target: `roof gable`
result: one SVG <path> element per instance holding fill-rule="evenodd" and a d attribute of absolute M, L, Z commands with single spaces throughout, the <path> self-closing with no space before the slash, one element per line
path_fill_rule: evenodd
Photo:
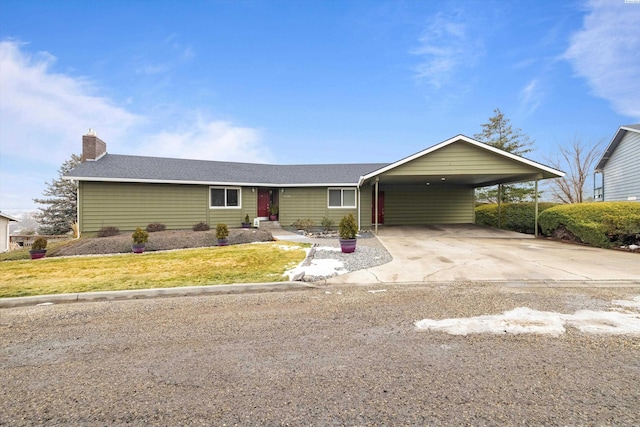
<path fill-rule="evenodd" d="M 601 171 L 620 143 L 624 138 L 627 132 L 631 132 L 640 133 L 640 124 L 634 124 L 630 125 L 626 125 L 620 126 L 616 133 L 607 147 L 602 156 L 598 162 L 595 169 L 597 171 Z"/>
<path fill-rule="evenodd" d="M 516 175 L 526 179 L 524 175 L 538 174 L 542 178 L 550 178 L 563 177 L 564 173 L 533 161 L 496 148 L 460 134 L 443 142 L 421 151 L 363 176 L 360 183 L 377 176 L 422 175 L 431 176 L 457 174 L 455 175 L 475 175 L 478 179 L 466 182 L 476 185 L 492 185 L 488 182 L 500 181 L 500 177 L 511 173 L 517 180 Z M 485 175 L 485 179 L 480 179 L 480 175 Z"/>

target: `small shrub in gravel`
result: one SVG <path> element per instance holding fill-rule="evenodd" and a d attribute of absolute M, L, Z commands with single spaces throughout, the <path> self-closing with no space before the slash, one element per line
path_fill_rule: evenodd
<path fill-rule="evenodd" d="M 335 221 L 332 219 L 326 216 L 322 218 L 321 224 L 325 231 L 331 231 L 335 224 Z"/>
<path fill-rule="evenodd" d="M 151 223 L 147 225 L 146 230 L 148 232 L 157 232 L 164 231 L 166 230 L 166 226 L 164 224 L 160 223 Z"/>
<path fill-rule="evenodd" d="M 193 226 L 193 231 L 208 231 L 210 230 L 210 226 L 207 223 L 203 222 L 199 222 Z"/>
<path fill-rule="evenodd" d="M 97 233 L 97 237 L 106 237 L 115 236 L 119 234 L 120 234 L 120 230 L 116 227 L 112 226 L 108 226 L 106 227 L 102 227 Z"/>
<path fill-rule="evenodd" d="M 312 219 L 306 218 L 304 219 L 298 219 L 293 223 L 293 227 L 294 227 L 299 230 L 303 230 L 306 232 L 310 232 L 313 227 L 314 227 L 314 223 Z"/>

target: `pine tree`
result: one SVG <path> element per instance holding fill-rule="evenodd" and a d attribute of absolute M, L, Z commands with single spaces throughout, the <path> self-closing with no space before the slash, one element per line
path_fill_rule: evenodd
<path fill-rule="evenodd" d="M 73 154 L 70 159 L 65 161 L 59 169 L 59 178 L 46 183 L 47 187 L 43 194 L 44 198 L 40 198 L 34 199 L 34 202 L 48 206 L 43 208 L 39 208 L 40 212 L 35 215 L 36 219 L 42 225 L 39 229 L 39 234 L 52 235 L 59 235 L 68 233 L 71 229 L 72 224 L 77 221 L 77 183 L 71 180 L 67 180 L 61 179 L 65 174 L 81 163 L 81 156 Z"/>
<path fill-rule="evenodd" d="M 489 118 L 489 122 L 482 125 L 482 132 L 474 135 L 474 139 L 515 155 L 521 156 L 532 151 L 534 142 L 518 128 L 513 129 L 509 121 L 499 109 L 494 109 L 494 116 Z M 532 184 L 512 184 L 503 186 L 502 198 L 502 202 L 521 202 L 533 199 L 535 192 Z M 477 191 L 477 199 L 488 202 L 493 203 L 498 202 L 498 190 L 497 186 L 491 186 Z"/>

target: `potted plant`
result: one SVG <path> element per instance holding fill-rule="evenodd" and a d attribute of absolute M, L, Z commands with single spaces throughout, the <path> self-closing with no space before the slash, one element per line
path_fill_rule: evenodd
<path fill-rule="evenodd" d="M 358 230 L 356 221 L 353 214 L 346 215 L 340 220 L 338 228 L 340 239 L 339 239 L 341 247 L 342 253 L 353 253 L 356 249 L 356 235 Z"/>
<path fill-rule="evenodd" d="M 242 228 L 250 228 L 251 226 L 251 224 L 250 219 L 248 213 L 247 216 L 246 214 L 242 223 Z"/>
<path fill-rule="evenodd" d="M 269 212 L 270 210 L 269 220 L 272 221 L 277 221 L 278 219 L 279 208 L 278 204 L 272 204 L 270 207 Z"/>
<path fill-rule="evenodd" d="M 216 227 L 216 237 L 218 241 L 218 246 L 227 246 L 228 242 L 227 238 L 229 234 L 229 231 L 227 225 L 223 223 L 219 223 Z"/>
<path fill-rule="evenodd" d="M 46 252 L 47 242 L 46 238 L 42 237 L 36 238 L 31 247 L 31 250 L 29 251 L 31 259 L 40 259 L 46 256 Z"/>
<path fill-rule="evenodd" d="M 149 233 L 141 228 L 139 226 L 132 235 L 133 242 L 132 247 L 132 251 L 135 253 L 143 253 L 145 249 L 145 246 L 147 242 L 149 237 Z"/>

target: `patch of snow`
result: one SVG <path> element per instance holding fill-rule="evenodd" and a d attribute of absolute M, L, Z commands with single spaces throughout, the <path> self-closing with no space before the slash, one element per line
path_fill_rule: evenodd
<path fill-rule="evenodd" d="M 291 278 L 300 273 L 303 272 L 308 276 L 325 277 L 331 276 L 337 274 L 344 274 L 348 272 L 344 267 L 344 265 L 341 261 L 332 259 L 313 259 L 310 265 L 306 266 L 299 265 L 291 270 L 285 271 L 284 275 L 285 275 Z"/>
<path fill-rule="evenodd" d="M 366 292 L 371 293 L 376 293 L 385 292 L 388 290 L 384 289 L 380 289 L 382 290 L 369 290 Z"/>
<path fill-rule="evenodd" d="M 47 306 L 54 305 L 54 303 L 50 302 L 46 302 L 44 303 L 40 303 L 35 306 Z"/>
<path fill-rule="evenodd" d="M 277 248 L 286 251 L 297 250 L 302 249 L 302 247 L 297 245 L 275 245 L 273 246 Z M 308 251 L 307 252 L 308 254 Z"/>
<path fill-rule="evenodd" d="M 514 334 L 531 333 L 558 336 L 566 331 L 565 326 L 572 326 L 585 333 L 600 334 L 623 334 L 640 335 L 640 295 L 630 301 L 620 300 L 612 301 L 613 304 L 635 309 L 637 311 L 603 311 L 581 310 L 572 315 L 552 312 L 537 311 L 526 307 L 522 307 L 496 315 L 486 315 L 467 318 L 447 319 L 440 320 L 426 319 L 415 322 L 415 326 L 419 329 L 446 332 L 452 335 L 461 335 L 485 333 L 498 334 L 510 333 Z"/>

